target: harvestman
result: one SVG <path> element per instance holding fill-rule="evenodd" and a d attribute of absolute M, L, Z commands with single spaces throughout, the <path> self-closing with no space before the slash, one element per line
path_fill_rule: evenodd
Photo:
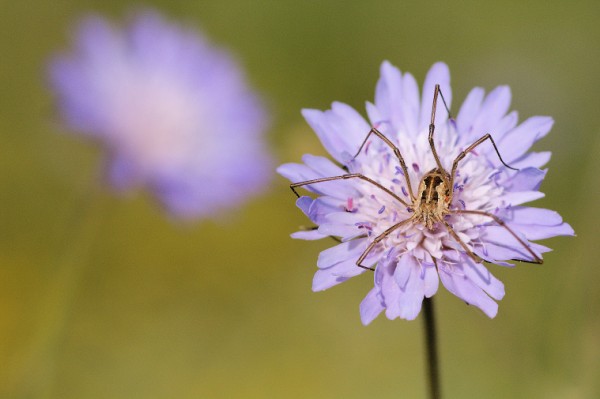
<path fill-rule="evenodd" d="M 290 187 L 296 196 L 301 197 L 295 189 L 302 186 L 336 180 L 360 179 L 369 183 L 386 193 L 405 206 L 412 213 L 410 217 L 392 225 L 372 241 L 358 259 L 356 265 L 364 269 L 375 270 L 361 264 L 376 245 L 396 230 L 411 222 L 416 222 L 421 224 L 432 231 L 438 223 L 444 226 L 454 239 L 476 263 L 482 263 L 483 259 L 474 253 L 458 235 L 453 228 L 444 218 L 448 215 L 477 215 L 486 217 L 492 220 L 507 231 L 527 250 L 534 260 L 512 259 L 531 263 L 542 264 L 543 260 L 500 218 L 488 212 L 476 210 L 456 209 L 450 209 L 454 193 L 454 180 L 459 162 L 470 152 L 487 140 L 491 142 L 502 164 L 510 169 L 519 170 L 509 166 L 504 162 L 490 133 L 486 134 L 471 144 L 454 159 L 450 174 L 445 170 L 441 163 L 434 144 L 435 118 L 437 99 L 439 93 L 449 115 L 449 111 L 439 85 L 436 83 L 433 99 L 428 140 L 437 167 L 422 176 L 419 184 L 417 197 L 413 192 L 405 161 L 398 147 L 384 135 L 374 127 L 368 133 L 353 159 L 358 156 L 372 134 L 376 136 L 392 149 L 400 164 L 408 189 L 412 205 L 408 203 L 396 194 L 379 183 L 368 177 L 358 173 L 350 173 L 338 176 L 319 178 L 290 184 Z"/>

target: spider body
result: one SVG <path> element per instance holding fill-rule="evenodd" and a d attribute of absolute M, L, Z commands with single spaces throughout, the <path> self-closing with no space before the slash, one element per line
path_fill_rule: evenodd
<path fill-rule="evenodd" d="M 412 219 L 424 225 L 430 230 L 434 230 L 436 226 L 437 222 L 441 221 L 445 216 L 450 213 L 449 206 L 452 196 L 452 192 L 448 186 L 449 178 L 448 174 L 444 171 L 437 168 L 432 170 L 423 176 L 419 185 L 418 194 L 414 201 Z"/>

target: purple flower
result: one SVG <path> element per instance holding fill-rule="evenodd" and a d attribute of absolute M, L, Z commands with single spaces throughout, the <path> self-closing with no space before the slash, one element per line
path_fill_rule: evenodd
<path fill-rule="evenodd" d="M 271 163 L 263 136 L 266 126 L 266 114 L 258 98 L 247 86 L 240 68 L 226 52 L 210 45 L 199 32 L 167 22 L 154 12 L 139 13 L 126 30 L 116 29 L 102 18 L 93 16 L 83 20 L 76 33 L 74 52 L 56 57 L 50 65 L 51 84 L 58 98 L 63 119 L 68 127 L 101 143 L 107 153 L 107 176 L 117 190 L 138 186 L 147 186 L 173 215 L 180 218 L 209 217 L 221 210 L 235 206 L 263 189 L 270 177 Z"/>
<path fill-rule="evenodd" d="M 541 263 L 542 254 L 550 249 L 531 241 L 562 235 L 574 235 L 573 229 L 554 211 L 522 205 L 544 195 L 538 190 L 547 170 L 540 169 L 551 158 L 548 152 L 528 152 L 532 144 L 547 134 L 554 122 L 550 117 L 534 116 L 517 125 L 517 112 L 508 112 L 511 96 L 509 87 L 500 86 L 486 96 L 482 88 L 473 88 L 454 119 L 449 119 L 440 95 L 437 100 L 434 141 L 440 164 L 436 160 L 428 140 L 435 87 L 437 83 L 449 108 L 451 97 L 449 69 L 444 63 L 436 63 L 427 74 L 421 98 L 413 75 L 402 73 L 388 62 L 383 62 L 373 104 L 367 103 L 368 122 L 350 106 L 336 102 L 328 112 L 306 109 L 302 113 L 329 153 L 342 167 L 324 157 L 305 155 L 302 164 L 283 164 L 277 171 L 292 182 L 317 194 L 315 199 L 305 196 L 298 198 L 297 205 L 319 228 L 292 234 L 294 238 L 312 240 L 333 236 L 342 241 L 319 255 L 313 283 L 313 291 L 324 290 L 357 275 L 374 271 L 374 286 L 360 305 L 361 321 L 367 325 L 383 311 L 389 319 L 400 318 L 412 320 L 419 314 L 424 297 L 431 297 L 437 292 L 440 279 L 446 289 L 467 303 L 479 308 L 491 318 L 497 314 L 497 303 L 504 295 L 504 286 L 484 266 L 483 261 L 511 267 L 510 260 Z M 498 148 L 487 138 L 473 148 L 470 146 L 489 132 Z M 361 147 L 372 126 L 382 134 L 371 134 L 365 145 Z M 404 161 L 404 166 L 392 150 L 395 145 Z M 315 179 L 322 179 L 309 185 L 304 182 Z M 458 169 L 451 173 L 455 159 Z"/>

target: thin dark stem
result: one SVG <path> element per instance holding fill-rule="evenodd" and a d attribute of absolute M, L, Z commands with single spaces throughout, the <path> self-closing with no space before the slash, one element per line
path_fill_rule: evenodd
<path fill-rule="evenodd" d="M 437 350 L 436 332 L 433 302 L 433 298 L 425 298 L 423 303 L 424 325 L 424 329 L 427 351 L 427 368 L 429 391 L 429 399 L 441 399 L 439 380 L 439 372 Z"/>

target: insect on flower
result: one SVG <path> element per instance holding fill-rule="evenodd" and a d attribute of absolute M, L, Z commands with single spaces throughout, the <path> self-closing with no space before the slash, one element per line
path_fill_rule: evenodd
<path fill-rule="evenodd" d="M 504 295 L 504 286 L 484 266 L 483 261 L 503 266 L 512 266 L 507 260 L 542 264 L 542 254 L 550 249 L 530 241 L 561 235 L 573 235 L 573 231 L 556 212 L 520 205 L 544 196 L 538 190 L 546 171 L 540 169 L 549 159 L 549 153 L 527 153 L 528 148 L 551 129 L 552 119 L 548 117 L 533 117 L 518 125 L 515 111 L 506 114 L 510 103 L 510 89 L 501 86 L 485 97 L 482 89 L 476 88 L 468 95 L 455 120 L 450 113 L 451 94 L 448 67 L 442 63 L 435 64 L 426 78 L 420 107 L 418 89 L 413 77 L 383 62 L 374 104 L 366 103 L 371 126 L 353 109 L 341 103 L 334 103 L 330 111 L 304 110 L 303 114 L 329 152 L 342 166 L 337 165 L 325 158 L 305 155 L 302 164 L 283 164 L 277 171 L 292 181 L 291 188 L 298 198 L 297 205 L 317 226 L 313 230 L 294 233 L 293 238 L 313 240 L 328 237 L 336 238 L 339 244 L 320 253 L 317 263 L 318 269 L 313 281 L 313 291 L 324 290 L 369 270 L 375 273 L 375 286 L 360 305 L 363 324 L 369 324 L 384 309 L 388 318 L 414 319 L 419 314 L 423 298 L 434 296 L 440 282 L 453 294 L 492 317 L 497 314 L 497 303 Z M 301 196 L 297 190 L 302 187 L 316 194 L 316 198 Z M 445 114 L 438 110 L 438 103 L 443 103 Z"/>
<path fill-rule="evenodd" d="M 412 204 L 408 203 L 393 192 L 370 178 L 359 173 L 350 173 L 342 175 L 308 180 L 291 184 L 290 187 L 296 196 L 300 198 L 296 188 L 313 184 L 342 179 L 361 179 L 381 190 L 406 207 L 412 216 L 394 224 L 374 238 L 357 260 L 356 266 L 373 271 L 376 269 L 362 265 L 362 262 L 377 244 L 394 232 L 409 223 L 420 223 L 432 232 L 437 228 L 437 224 L 443 225 L 449 233 L 473 260 L 478 263 L 482 263 L 483 259 L 475 254 L 458 235 L 446 220 L 446 216 L 452 214 L 465 215 L 469 214 L 487 217 L 509 232 L 523 247 L 531 256 L 533 260 L 517 259 L 512 260 L 541 264 L 543 260 L 511 229 L 498 217 L 491 213 L 477 210 L 457 209 L 451 209 L 452 200 L 454 195 L 454 183 L 459 162 L 479 145 L 489 140 L 503 165 L 512 170 L 518 170 L 508 165 L 504 162 L 490 133 L 485 134 L 461 152 L 453 161 L 451 172 L 446 171 L 441 163 L 435 147 L 434 139 L 436 106 L 438 95 L 442 98 L 451 122 L 452 119 L 439 85 L 435 84 L 428 139 L 432 154 L 437 166 L 422 176 L 418 187 L 417 196 L 414 195 L 405 161 L 399 149 L 388 138 L 375 128 L 370 130 L 353 159 L 357 157 L 366 145 L 371 135 L 375 135 L 391 148 L 398 160 L 407 185 Z"/>

